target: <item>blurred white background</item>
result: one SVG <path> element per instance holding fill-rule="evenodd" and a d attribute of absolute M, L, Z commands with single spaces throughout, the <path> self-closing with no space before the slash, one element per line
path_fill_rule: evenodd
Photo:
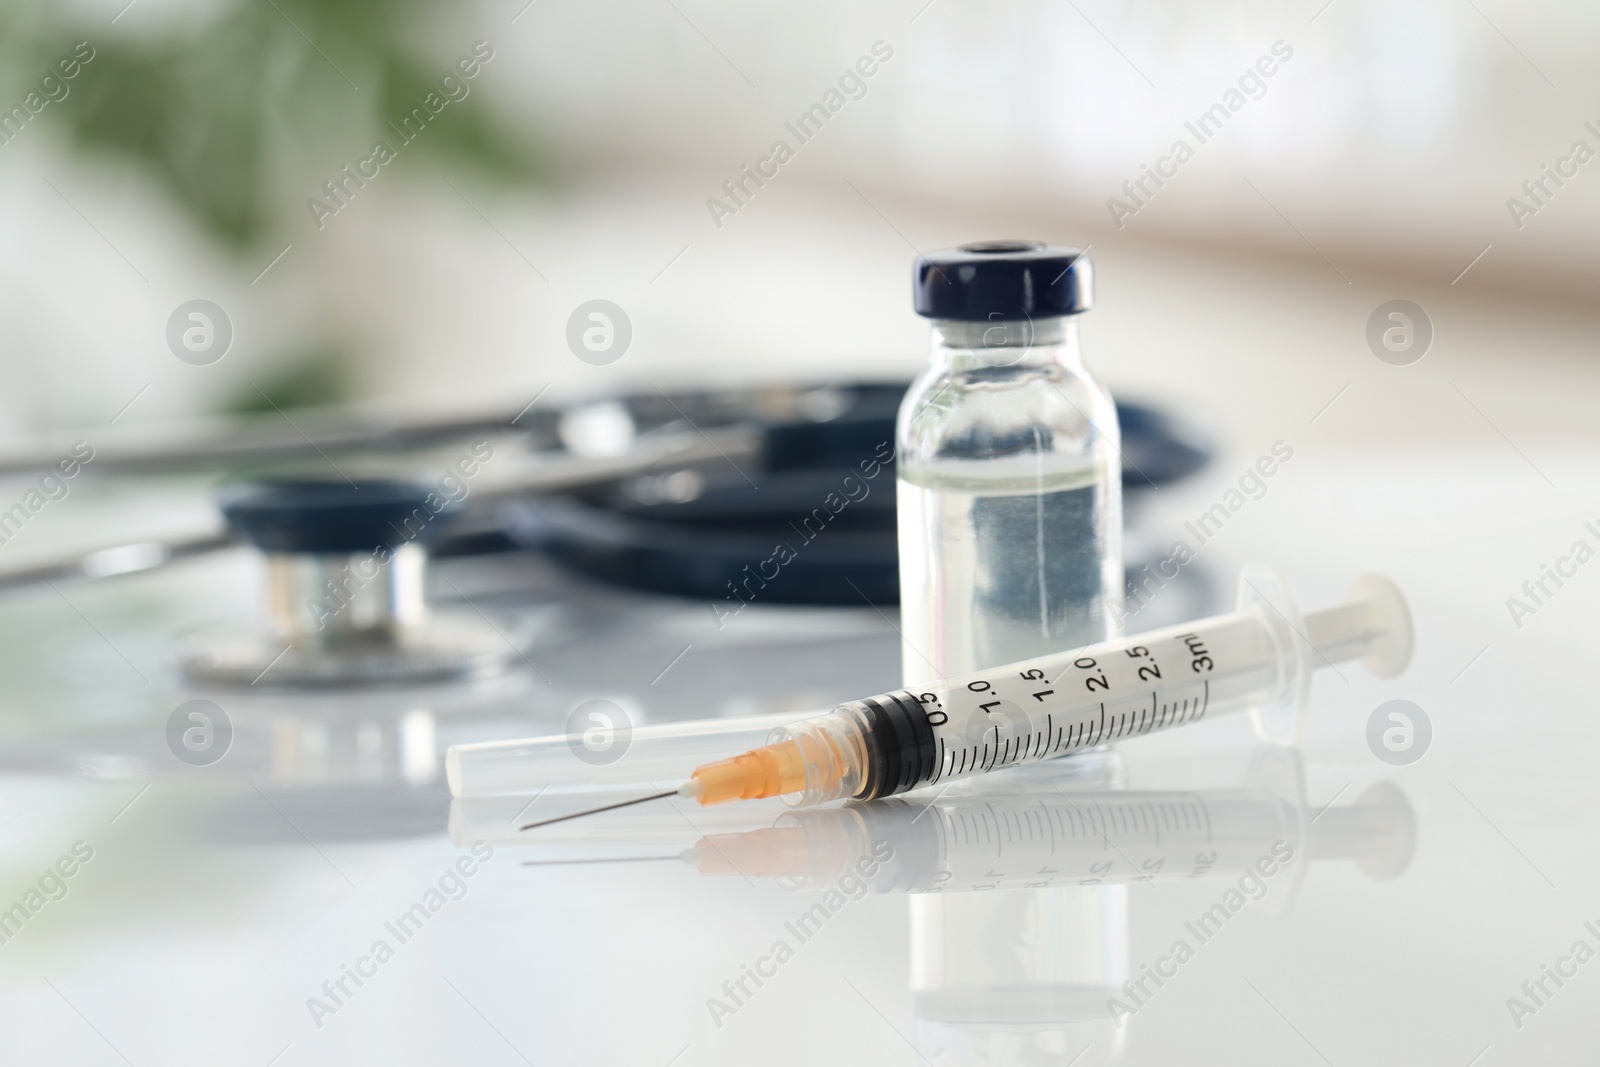
<path fill-rule="evenodd" d="M 1584 142 L 1600 151 L 1599 69 L 1592 62 L 1600 9 L 1571 1 L 1408 0 L 1192 5 L 1155 0 L 990 3 L 955 0 L 789 4 L 679 0 L 489 0 L 444 10 L 373 0 L 247 6 L 232 0 L 84 0 L 66 5 L 14 2 L 5 16 L 0 102 L 17 101 L 80 39 L 98 50 L 70 87 L 0 150 L 0 435 L 15 442 L 49 429 L 104 424 L 127 405 L 126 426 L 250 405 L 260 389 L 280 403 L 368 400 L 392 407 L 519 406 L 548 386 L 551 397 L 628 385 L 912 374 L 922 361 L 926 330 L 910 312 L 907 276 L 914 252 L 979 238 L 1019 235 L 1093 246 L 1102 302 L 1084 329 L 1091 361 L 1120 390 L 1174 398 L 1242 431 L 1284 409 L 1311 416 L 1347 382 L 1371 389 L 1343 427 L 1354 436 L 1530 437 L 1589 433 L 1594 286 L 1600 279 L 1600 162 L 1584 165 L 1535 205 L 1521 188 Z M 305 202 L 344 165 L 356 163 L 421 97 L 370 43 L 379 36 L 434 79 L 481 40 L 494 50 L 469 88 L 319 230 Z M 1405 375 L 1372 359 L 1362 337 L 1368 313 L 1396 296 L 1418 301 L 1435 321 L 1434 352 Z M 562 338 L 571 309 L 593 297 L 616 301 L 635 325 L 628 356 L 604 369 L 574 360 Z M 209 368 L 179 363 L 164 340 L 168 315 L 194 297 L 220 303 L 236 328 L 229 356 Z M 128 56 L 206 100 L 238 70 L 258 88 L 214 129 L 145 90 Z M 786 129 L 878 41 L 893 54 L 805 145 Z M 706 202 L 782 138 L 796 153 L 737 213 L 715 224 Z M 1203 145 L 1187 128 L 1275 47 L 1292 54 Z M 1107 203 L 1182 138 L 1195 154 L 1119 228 Z M 248 189 L 258 222 L 232 234 L 198 208 L 193 188 Z M 235 178 L 203 171 L 210 139 L 236 134 L 240 114 L 255 125 Z M 470 124 L 523 154 L 523 166 L 497 169 L 453 140 Z M 215 41 L 247 13 L 263 20 L 234 60 Z M 1540 209 L 1516 223 L 1507 201 L 1515 196 Z"/>

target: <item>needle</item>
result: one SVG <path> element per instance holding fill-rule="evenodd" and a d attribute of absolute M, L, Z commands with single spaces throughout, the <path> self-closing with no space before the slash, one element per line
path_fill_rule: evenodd
<path fill-rule="evenodd" d="M 629 806 L 657 799 L 678 795 L 679 790 L 675 789 L 657 794 L 633 799 L 556 817 L 523 825 L 520 829 L 525 831 L 531 829 L 571 819 Z"/>

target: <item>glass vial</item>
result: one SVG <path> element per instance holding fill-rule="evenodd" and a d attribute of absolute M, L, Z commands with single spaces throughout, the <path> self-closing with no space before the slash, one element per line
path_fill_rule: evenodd
<path fill-rule="evenodd" d="M 933 361 L 902 401 L 897 428 L 898 523 L 904 681 L 906 685 L 1090 644 L 1116 633 L 1124 584 L 1121 550 L 1120 442 L 1114 403 L 1083 362 L 1075 317 L 1092 306 L 1091 262 L 1078 250 L 1027 242 L 990 242 L 918 257 L 913 275 L 916 311 L 933 322 Z"/>
<path fill-rule="evenodd" d="M 933 361 L 902 401 L 897 428 L 898 525 L 904 683 L 908 686 L 1099 641 L 1115 633 L 1124 583 L 1121 553 L 1120 444 L 1114 403 L 1083 365 L 1074 317 L 1090 308 L 1092 297 L 1091 263 L 1077 250 L 1026 242 L 991 242 L 919 257 L 914 270 L 915 309 L 933 324 Z M 1084 886 L 965 894 L 919 894 L 911 897 L 912 977 L 916 1038 L 924 1057 L 944 1062 L 1078 1061 L 1088 1045 L 1100 1051 L 1083 1065 L 1120 1058 L 1120 1035 L 1096 1012 L 1128 975 L 1129 946 L 1127 886 Z"/>

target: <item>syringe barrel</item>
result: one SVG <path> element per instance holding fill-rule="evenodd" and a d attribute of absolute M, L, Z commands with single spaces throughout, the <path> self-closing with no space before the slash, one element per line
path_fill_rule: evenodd
<path fill-rule="evenodd" d="M 1200 621 L 1006 665 L 845 704 L 828 715 L 774 730 L 771 742 L 800 741 L 826 756 L 822 769 L 787 799 L 800 806 L 847 798 L 874 799 L 1023 763 L 1055 758 L 1111 742 L 1246 709 L 1297 704 L 1309 667 L 1362 657 L 1398 668 L 1409 654 L 1409 621 L 1397 589 L 1382 578 L 1362 579 L 1371 595 L 1311 617 L 1311 637 L 1290 603 L 1276 604 L 1265 595 L 1246 595 L 1239 610 Z"/>
<path fill-rule="evenodd" d="M 826 718 L 825 730 L 837 739 L 830 749 L 850 766 L 816 776 L 816 783 L 789 798 L 802 806 L 850 797 L 868 800 L 1032 761 L 1048 759 L 1273 699 L 1286 684 L 1280 636 L 1264 610 L 1255 609 L 1029 660 L 845 704 Z M 774 730 L 774 742 L 806 736 L 825 724 L 815 719 Z"/>

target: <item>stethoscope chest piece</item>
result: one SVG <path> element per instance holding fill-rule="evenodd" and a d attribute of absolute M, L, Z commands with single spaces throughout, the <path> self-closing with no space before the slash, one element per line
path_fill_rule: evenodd
<path fill-rule="evenodd" d="M 180 667 L 193 681 L 226 686 L 325 686 L 422 683 L 480 678 L 502 673 L 520 653 L 513 638 L 476 612 L 432 611 L 424 594 L 428 551 L 452 520 L 451 507 L 431 486 L 399 480 L 329 481 L 296 480 L 255 483 L 225 492 L 221 507 L 233 532 L 263 553 L 266 573 L 265 624 L 247 633 L 209 635 L 190 644 L 180 655 Z"/>

